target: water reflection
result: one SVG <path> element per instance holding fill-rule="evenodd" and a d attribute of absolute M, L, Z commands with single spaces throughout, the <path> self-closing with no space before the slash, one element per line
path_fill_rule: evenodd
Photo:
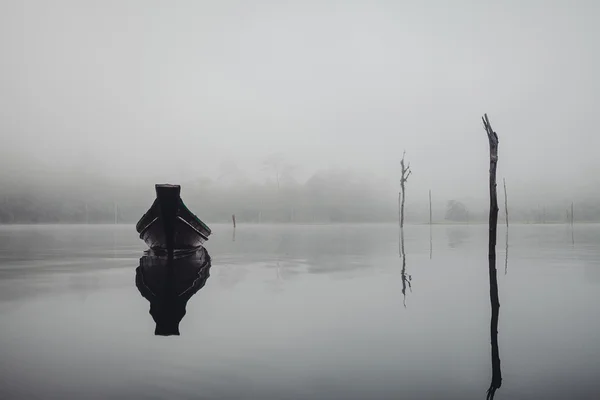
<path fill-rule="evenodd" d="M 203 248 L 191 254 L 170 259 L 158 256 L 150 251 L 146 252 L 140 259 L 140 264 L 136 270 L 136 285 L 141 295 L 150 302 L 150 313 L 156 324 L 155 335 L 166 336 L 179 335 L 179 324 L 186 313 L 186 305 L 188 301 L 197 291 L 203 287 L 210 275 L 211 259 L 207 251 Z"/>
<path fill-rule="evenodd" d="M 459 246 L 464 244 L 469 237 L 469 229 L 465 227 L 456 227 L 447 229 L 448 241 L 449 247 L 454 249 L 459 247 Z"/>
<path fill-rule="evenodd" d="M 491 315 L 490 329 L 491 345 L 491 353 L 492 377 L 489 389 L 488 388 L 486 399 L 489 400 L 493 400 L 496 390 L 500 388 L 502 383 L 502 378 L 499 354 L 498 339 L 498 331 L 499 309 L 500 308 L 498 291 L 496 261 L 495 251 L 489 255 L 489 277 L 490 293 Z"/>
<path fill-rule="evenodd" d="M 432 259 L 432 227 L 430 223 L 429 228 L 429 246 L 430 244 L 429 258 Z"/>
<path fill-rule="evenodd" d="M 406 290 L 407 286 L 412 293 L 412 287 L 411 285 L 412 277 L 406 273 L 406 256 L 404 242 L 404 230 L 402 226 L 400 229 L 400 255 L 402 259 L 402 267 L 401 274 L 402 284 L 403 304 L 406 309 Z"/>

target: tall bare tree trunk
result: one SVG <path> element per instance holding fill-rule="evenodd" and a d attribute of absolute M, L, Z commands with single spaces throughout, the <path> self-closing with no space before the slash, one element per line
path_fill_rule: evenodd
<path fill-rule="evenodd" d="M 399 209 L 400 227 L 403 228 L 404 224 L 404 216 L 405 194 L 405 184 L 407 180 L 411 173 L 410 167 L 410 163 L 407 165 L 405 165 L 405 151 L 400 163 L 401 165 L 401 175 L 400 184 L 401 190 L 399 194 Z"/>
<path fill-rule="evenodd" d="M 496 390 L 501 387 L 502 380 L 498 344 L 498 324 L 500 303 L 499 302 L 496 263 L 496 251 L 497 225 L 498 211 L 496 174 L 498 159 L 498 136 L 493 130 L 486 113 L 484 114 L 483 123 L 488 137 L 490 152 L 489 186 L 490 198 L 489 225 L 489 245 L 488 249 L 490 296 L 491 310 L 491 321 L 490 326 L 491 346 L 492 378 L 490 386 L 487 392 L 487 399 L 490 400 L 494 397 Z"/>

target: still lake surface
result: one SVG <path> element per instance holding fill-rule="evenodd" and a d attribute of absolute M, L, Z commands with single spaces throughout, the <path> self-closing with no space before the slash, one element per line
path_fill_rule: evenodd
<path fill-rule="evenodd" d="M 0 226 L 0 399 L 484 399 L 491 380 L 489 283 L 487 257 L 487 225 L 433 226 L 431 243 L 429 226 L 409 225 L 405 227 L 406 275 L 410 279 L 405 298 L 402 293 L 402 270 L 396 225 L 335 225 L 325 226 L 239 225 L 234 235 L 229 225 L 211 225 L 214 233 L 205 246 L 213 259 L 207 283 L 187 302 L 187 313 L 179 324 L 180 336 L 155 336 L 149 303 L 135 286 L 136 269 L 145 248 L 132 226 Z M 505 272 L 505 226 L 498 226 L 499 346 L 503 381 L 495 399 L 599 399 L 600 393 L 600 224 L 575 225 L 573 245 L 570 227 L 562 225 L 510 225 L 508 255 Z"/>

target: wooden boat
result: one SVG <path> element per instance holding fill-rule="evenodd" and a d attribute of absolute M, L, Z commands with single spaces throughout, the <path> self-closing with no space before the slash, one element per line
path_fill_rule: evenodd
<path fill-rule="evenodd" d="M 166 336 L 179 335 L 179 325 L 186 313 L 186 305 L 191 297 L 204 287 L 210 275 L 211 259 L 205 248 L 202 247 L 196 251 L 186 255 L 172 258 L 162 257 L 151 251 L 147 251 L 140 259 L 136 272 L 136 285 L 141 295 L 150 302 L 150 313 L 155 323 L 155 335 Z"/>
<path fill-rule="evenodd" d="M 167 253 L 170 257 L 176 252 L 188 252 L 196 250 L 201 247 L 211 233 L 210 228 L 188 209 L 180 197 L 181 188 L 179 185 L 157 184 L 155 188 L 157 197 L 151 207 L 141 218 L 136 225 L 136 229 L 142 239 L 155 253 Z"/>

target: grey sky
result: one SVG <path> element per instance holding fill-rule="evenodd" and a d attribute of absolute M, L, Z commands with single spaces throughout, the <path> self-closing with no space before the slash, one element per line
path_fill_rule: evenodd
<path fill-rule="evenodd" d="M 600 173 L 599 141 L 593 116 L 600 106 L 599 81 L 600 2 L 590 1 L 176 1 L 53 1 L 5 0 L 0 3 L 0 131 L 2 146 L 0 153 L 5 167 L 36 169 L 89 168 L 123 179 L 154 178 L 176 182 L 198 175 L 218 176 L 220 165 L 233 160 L 252 177 L 264 180 L 259 163 L 269 153 L 280 152 L 299 167 L 300 178 L 322 167 L 349 167 L 368 172 L 397 186 L 399 159 L 404 148 L 414 170 L 409 187 L 420 195 L 430 188 L 444 197 L 459 192 L 473 196 L 484 196 L 487 171 L 487 140 L 479 118 L 486 111 L 500 137 L 500 173 L 514 188 L 527 188 L 532 182 L 559 192 L 558 184 L 574 189 Z"/>

